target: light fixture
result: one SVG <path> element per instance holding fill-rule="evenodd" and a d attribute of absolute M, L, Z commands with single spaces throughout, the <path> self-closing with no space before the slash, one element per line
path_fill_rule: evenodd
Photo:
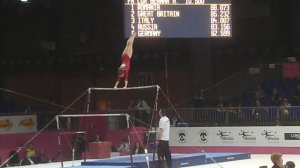
<path fill-rule="evenodd" d="M 29 1 L 27 0 L 19 0 L 23 3 L 29 3 Z"/>

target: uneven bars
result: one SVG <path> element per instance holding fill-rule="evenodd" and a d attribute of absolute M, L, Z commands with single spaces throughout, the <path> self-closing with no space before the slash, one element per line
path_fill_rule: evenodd
<path fill-rule="evenodd" d="M 120 113 L 122 114 L 81 114 L 67 115 L 57 115 L 57 117 L 92 117 L 107 116 L 129 116 L 129 115 L 125 113 Z"/>
<path fill-rule="evenodd" d="M 88 88 L 91 90 L 130 90 L 141 89 L 156 88 L 160 88 L 159 85 L 152 85 L 150 86 L 146 86 L 134 87 L 120 88 Z"/>

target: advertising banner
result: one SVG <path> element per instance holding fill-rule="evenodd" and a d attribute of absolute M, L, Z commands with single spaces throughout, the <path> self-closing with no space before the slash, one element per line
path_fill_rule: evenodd
<path fill-rule="evenodd" d="M 37 122 L 36 115 L 20 115 L 18 116 L 0 116 L 0 134 L 6 134 L 23 133 L 36 132 L 37 130 Z"/>
<path fill-rule="evenodd" d="M 262 127 L 171 127 L 170 134 L 170 146 L 232 146 L 236 147 L 251 146 L 259 146 L 268 147 L 266 146 L 275 147 L 299 147 L 300 143 L 300 127 L 294 126 L 275 126 L 267 127 Z"/>
<path fill-rule="evenodd" d="M 283 69 L 282 67 L 283 73 L 283 78 L 296 78 L 300 77 L 300 64 L 298 63 L 283 63 Z"/>

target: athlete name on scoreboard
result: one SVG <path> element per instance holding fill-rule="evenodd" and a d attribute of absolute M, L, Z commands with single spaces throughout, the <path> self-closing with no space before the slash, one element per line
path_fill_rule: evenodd
<path fill-rule="evenodd" d="M 131 30 L 133 31 L 137 31 L 138 38 L 139 37 L 157 37 L 161 36 L 161 31 L 158 25 L 155 21 L 158 18 L 179 18 L 180 16 L 180 11 L 174 10 L 161 10 L 161 5 L 168 5 L 171 3 L 173 3 L 177 1 L 175 0 L 127 0 L 127 3 L 132 4 L 131 7 Z M 135 13 L 134 6 L 133 4 L 137 5 L 136 6 L 136 15 Z"/>

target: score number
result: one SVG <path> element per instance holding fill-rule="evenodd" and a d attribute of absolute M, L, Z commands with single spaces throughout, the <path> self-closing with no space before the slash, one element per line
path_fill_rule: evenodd
<path fill-rule="evenodd" d="M 214 4 L 210 6 L 211 12 L 211 36 L 214 37 L 220 36 L 222 37 L 226 37 L 231 36 L 231 24 L 230 7 L 232 7 L 228 4 L 222 4 L 216 5 L 218 4 Z"/>

